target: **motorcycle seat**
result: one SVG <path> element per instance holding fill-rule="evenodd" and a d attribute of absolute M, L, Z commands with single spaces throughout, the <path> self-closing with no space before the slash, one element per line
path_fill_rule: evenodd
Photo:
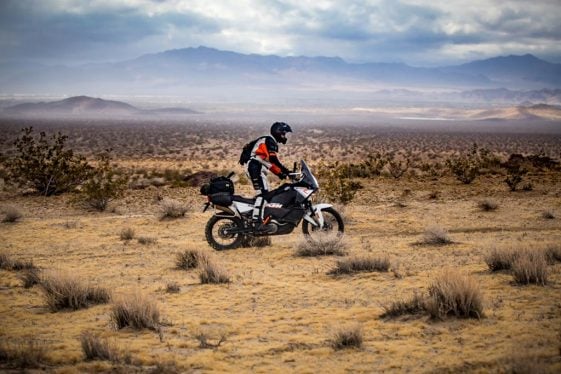
<path fill-rule="evenodd" d="M 242 203 L 252 204 L 252 206 L 255 202 L 255 199 L 253 198 L 246 198 L 239 195 L 233 195 L 232 198 L 233 201 L 244 202 Z"/>

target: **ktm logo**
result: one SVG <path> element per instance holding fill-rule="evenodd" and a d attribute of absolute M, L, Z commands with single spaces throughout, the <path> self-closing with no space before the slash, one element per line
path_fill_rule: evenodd
<path fill-rule="evenodd" d="M 282 208 L 282 204 L 278 203 L 269 203 L 268 202 L 267 207 L 272 208 Z"/>

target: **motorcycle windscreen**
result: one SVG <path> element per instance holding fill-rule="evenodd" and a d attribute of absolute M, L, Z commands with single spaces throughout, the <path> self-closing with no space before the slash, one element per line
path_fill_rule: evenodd
<path fill-rule="evenodd" d="M 301 171 L 303 176 L 302 181 L 302 182 L 314 189 L 318 189 L 319 185 L 317 180 L 313 174 L 311 172 L 304 160 L 302 160 L 301 163 Z"/>

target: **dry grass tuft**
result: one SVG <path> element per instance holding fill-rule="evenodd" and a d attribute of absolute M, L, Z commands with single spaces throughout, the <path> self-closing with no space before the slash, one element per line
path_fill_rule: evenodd
<path fill-rule="evenodd" d="M 548 278 L 547 262 L 545 252 L 543 251 L 533 251 L 527 250 L 525 251 L 521 251 L 512 264 L 512 271 L 515 282 L 522 285 L 529 284 L 546 285 Z"/>
<path fill-rule="evenodd" d="M 546 246 L 544 250 L 544 253 L 549 263 L 553 264 L 556 262 L 561 262 L 561 245 L 558 245 L 553 244 Z"/>
<path fill-rule="evenodd" d="M 4 217 L 1 222 L 8 223 L 14 223 L 20 220 L 23 216 L 23 215 L 20 211 L 20 210 L 15 207 L 11 206 L 8 206 L 3 209 Z"/>
<path fill-rule="evenodd" d="M 188 209 L 184 204 L 178 201 L 173 199 L 166 198 L 161 201 L 160 205 L 161 209 L 160 219 L 162 220 L 167 219 L 171 219 L 183 217 L 187 213 Z"/>
<path fill-rule="evenodd" d="M 485 212 L 494 211 L 498 208 L 498 204 L 494 201 L 489 199 L 485 199 L 477 203 L 480 210 Z"/>
<path fill-rule="evenodd" d="M 160 314 L 158 306 L 153 299 L 150 299 L 138 292 L 119 299 L 113 306 L 110 315 L 111 320 L 117 329 L 121 329 L 126 327 L 130 327 L 137 330 L 144 329 L 148 329 L 157 330 L 160 325 Z"/>
<path fill-rule="evenodd" d="M 447 230 L 437 226 L 433 226 L 425 229 L 422 240 L 418 244 L 427 245 L 446 245 L 454 243 L 450 238 L 448 234 Z"/>
<path fill-rule="evenodd" d="M 166 292 L 169 293 L 176 293 L 180 292 L 180 287 L 178 283 L 174 281 L 170 282 L 169 281 L 166 285 Z"/>
<path fill-rule="evenodd" d="M 111 297 L 109 291 L 104 288 L 96 287 L 85 285 L 76 277 L 68 274 L 58 273 L 54 273 L 41 279 L 39 284 L 44 294 L 46 302 L 50 309 L 54 312 L 66 309 L 76 310 L 86 308 L 92 305 L 105 303 L 109 302 Z"/>
<path fill-rule="evenodd" d="M 227 333 L 224 331 L 220 331 L 217 336 L 213 339 L 208 332 L 199 330 L 193 335 L 199 342 L 199 347 L 205 349 L 214 349 L 219 347 L 223 343 L 227 340 Z M 212 344 L 211 340 L 215 340 L 217 342 Z"/>
<path fill-rule="evenodd" d="M 543 212 L 542 212 L 541 216 L 544 220 L 545 219 L 551 220 L 556 218 L 555 212 L 552 210 L 547 210 Z"/>
<path fill-rule="evenodd" d="M 128 228 L 123 228 L 120 233 L 120 239 L 124 241 L 128 241 L 132 240 L 135 236 L 135 232 L 133 228 L 127 227 Z"/>
<path fill-rule="evenodd" d="M 477 282 L 472 278 L 451 270 L 445 270 L 429 287 L 427 300 L 425 304 L 426 309 L 432 318 L 441 320 L 448 316 L 453 316 L 463 318 L 480 318 L 484 316 L 483 311 L 483 297 Z"/>
<path fill-rule="evenodd" d="M 137 238 L 138 243 L 144 245 L 151 245 L 156 243 L 157 241 L 157 239 L 153 237 L 143 236 L 141 236 Z"/>
<path fill-rule="evenodd" d="M 111 345 L 107 339 L 101 339 L 100 337 L 89 332 L 83 332 L 80 337 L 80 341 L 82 349 L 86 357 L 86 360 L 104 360 L 108 361 L 117 362 L 120 360 L 120 355 L 118 351 L 115 347 Z"/>
<path fill-rule="evenodd" d="M 333 336 L 330 342 L 332 347 L 336 350 L 346 349 L 351 348 L 361 348 L 363 343 L 363 333 L 362 328 L 359 324 L 351 326 L 341 327 L 334 331 Z"/>
<path fill-rule="evenodd" d="M 8 368 L 22 369 L 31 368 L 39 368 L 48 363 L 47 353 L 49 349 L 46 343 L 33 339 L 29 339 L 24 341 L 9 343 L 4 339 L 0 344 L 0 363 L 5 363 Z"/>
<path fill-rule="evenodd" d="M 253 247 L 257 248 L 261 248 L 271 246 L 272 242 L 271 237 L 269 236 L 260 236 L 256 237 L 251 236 L 244 238 L 242 245 L 244 247 L 249 248 Z"/>
<path fill-rule="evenodd" d="M 19 277 L 22 282 L 23 287 L 27 289 L 32 287 L 35 285 L 39 284 L 41 281 L 41 274 L 39 269 L 34 267 L 35 268 L 25 269 Z"/>
<path fill-rule="evenodd" d="M 425 298 L 420 294 L 416 292 L 413 296 L 408 299 L 400 299 L 395 301 L 388 305 L 383 307 L 384 311 L 380 316 L 380 318 L 391 318 L 398 317 L 404 315 L 413 315 L 422 314 L 426 311 L 425 302 Z"/>
<path fill-rule="evenodd" d="M 209 259 L 208 260 L 200 264 L 199 268 L 200 270 L 199 276 L 201 284 L 211 284 L 230 283 L 230 276 L 227 271 L 224 267 L 213 260 Z"/>
<path fill-rule="evenodd" d="M 518 257 L 521 250 L 508 247 L 503 247 L 501 248 L 492 248 L 486 255 L 484 259 L 488 267 L 492 271 L 510 270 L 516 258 Z"/>
<path fill-rule="evenodd" d="M 298 245 L 296 251 L 296 256 L 306 257 L 327 256 L 331 255 L 340 256 L 346 255 L 347 251 L 345 242 L 339 237 L 333 237 L 318 235 L 316 240 L 313 241 L 304 239 Z"/>
<path fill-rule="evenodd" d="M 14 260 L 6 253 L 0 251 L 0 269 L 6 270 L 17 271 L 33 269 L 37 269 L 31 260 L 27 261 Z"/>
<path fill-rule="evenodd" d="M 176 253 L 176 268 L 178 269 L 187 270 L 199 267 L 201 265 L 209 260 L 209 252 L 202 250 L 197 250 L 189 249 L 182 252 Z"/>
<path fill-rule="evenodd" d="M 390 261 L 388 256 L 381 257 L 352 257 L 340 260 L 338 260 L 335 267 L 327 273 L 332 275 L 349 274 L 360 272 L 387 272 L 390 267 Z"/>

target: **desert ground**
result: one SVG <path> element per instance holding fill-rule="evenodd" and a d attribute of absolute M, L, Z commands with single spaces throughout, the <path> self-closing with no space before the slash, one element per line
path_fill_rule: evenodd
<path fill-rule="evenodd" d="M 98 152 L 112 147 L 115 165 L 130 176 L 130 186 L 123 197 L 113 201 L 103 213 L 76 205 L 73 193 L 44 197 L 10 184 L 6 173 L 0 188 L 0 209 L 16 208 L 22 215 L 16 222 L 0 222 L 0 252 L 14 261 L 31 263 L 43 274 L 70 275 L 89 285 L 106 288 L 111 294 L 111 301 L 83 309 L 51 311 L 41 286 L 24 287 L 20 270 L 0 268 L 0 371 L 15 372 L 26 366 L 7 355 L 5 351 L 43 349 L 45 358 L 27 370 L 61 373 L 100 372 L 496 372 L 561 372 L 561 262 L 548 261 L 546 284 L 517 284 L 509 270 L 491 271 L 485 260 L 491 251 L 500 247 L 539 252 L 548 248 L 561 251 L 561 169 L 532 168 L 524 177 L 524 184 L 532 187 L 509 191 L 503 169 L 485 170 L 470 184 L 462 184 L 444 165 L 447 158 L 467 152 L 474 142 L 506 161 L 510 154 L 544 155 L 560 161 L 561 135 L 502 131 L 474 132 L 467 128 L 456 131 L 343 125 L 324 127 L 313 123 L 303 124 L 279 153 L 286 165 L 304 158 L 314 170 L 331 163 L 360 163 L 368 153 L 380 152 L 408 162 L 409 167 L 402 177 L 394 178 L 384 169 L 380 175 L 356 179 L 362 186 L 349 204 L 334 203 L 345 219 L 344 256 L 299 257 L 295 251 L 304 242 L 300 227 L 288 236 L 275 236 L 268 245 L 216 252 L 205 242 L 204 227 L 213 212 L 201 212 L 206 199 L 196 187 L 180 183 L 182 177 L 201 171 L 244 174 L 237 161 L 242 145 L 268 128 L 262 124 L 156 123 L 105 122 L 5 121 L 0 124 L 0 144 L 3 161 L 15 154 L 12 143 L 22 127 L 33 125 L 37 131 L 60 131 L 69 136 L 67 146 L 91 159 Z M 482 297 L 482 313 L 474 318 L 455 317 L 433 318 L 425 313 L 381 317 L 396 302 L 425 294 L 446 270 L 470 278 Z M 116 328 L 110 315 L 116 301 L 138 293 L 155 304 L 160 314 L 158 327 L 150 329 Z M 177 255 L 188 250 L 203 250 L 229 273 L 229 284 L 200 284 L 199 269 L 182 270 L 177 268 Z M 330 275 L 338 260 L 359 256 L 389 258 L 389 270 Z M 107 342 L 123 358 L 112 360 L 87 360 L 80 341 L 86 331 Z M 183 217 L 161 220 L 161 202 L 167 199 L 178 201 L 189 209 Z M 362 343 L 340 350 L 336 345 L 336 331 L 360 331 Z M 436 244 L 423 241 L 428 230 L 447 231 L 450 244 Z M 235 192 L 250 196 L 252 188 L 239 176 Z M 134 238 L 123 241 L 122 232 L 127 229 L 134 231 Z M 483 201 L 493 202 L 497 208 L 487 211 L 481 208 Z"/>

